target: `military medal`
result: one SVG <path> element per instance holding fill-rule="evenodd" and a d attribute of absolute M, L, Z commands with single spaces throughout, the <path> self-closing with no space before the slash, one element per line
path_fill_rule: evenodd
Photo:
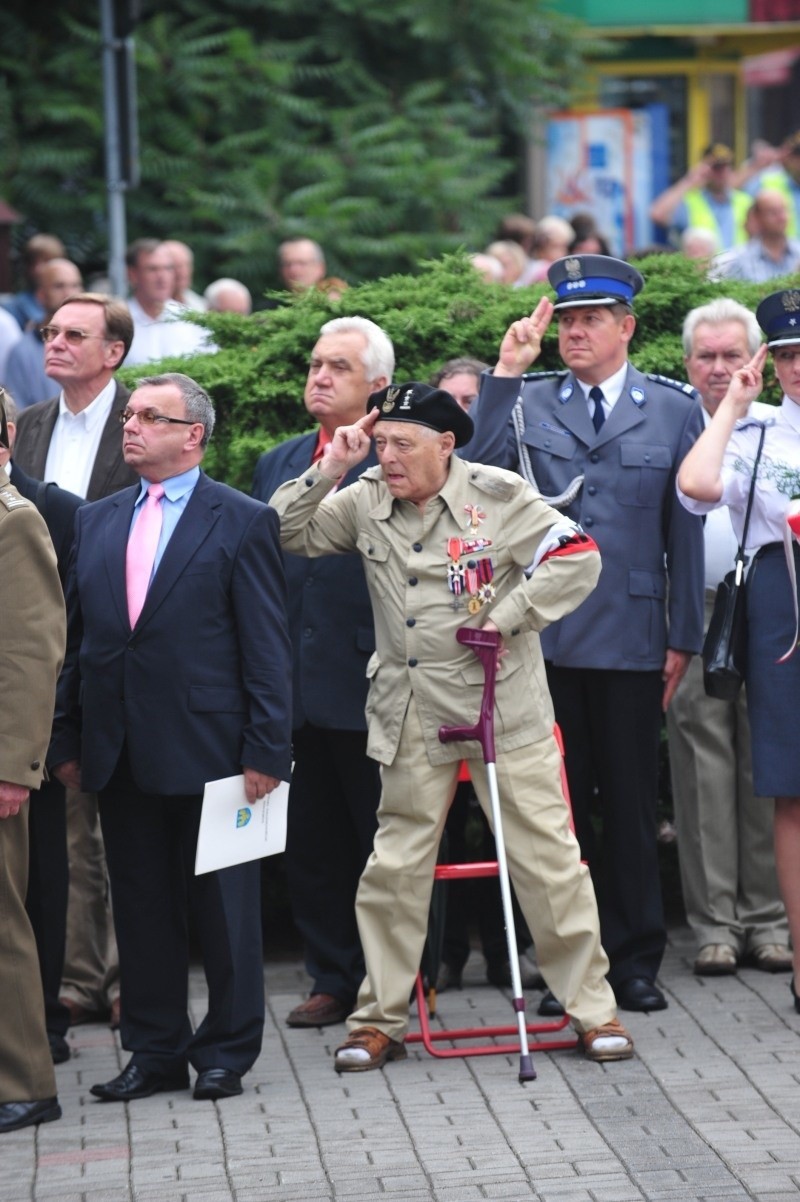
<path fill-rule="evenodd" d="M 492 539 L 474 537 L 463 539 L 454 536 L 447 541 L 448 564 L 447 569 L 448 590 L 453 594 L 452 609 L 457 610 L 463 604 L 456 599 L 466 593 L 469 597 L 467 608 L 471 615 L 476 615 L 484 605 L 494 600 L 496 593 L 492 581 L 494 574 L 493 562 L 489 556 L 469 560 L 464 568 L 460 562 L 463 555 L 472 555 L 491 546 Z M 485 520 L 486 515 L 479 506 L 466 505 L 464 510 L 469 516 L 469 525 L 472 535 L 476 534 L 479 524 Z"/>
<path fill-rule="evenodd" d="M 455 596 L 460 596 L 464 590 L 465 578 L 464 568 L 459 564 L 462 553 L 462 540 L 458 538 L 450 538 L 448 542 L 447 549 L 450 560 L 447 570 L 448 588 Z"/>

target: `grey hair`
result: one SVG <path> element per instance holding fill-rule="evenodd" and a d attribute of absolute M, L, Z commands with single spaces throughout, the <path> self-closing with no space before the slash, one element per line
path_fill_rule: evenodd
<path fill-rule="evenodd" d="M 138 379 L 136 387 L 150 386 L 154 387 L 167 386 L 176 386 L 183 400 L 187 417 L 193 422 L 203 424 L 204 434 L 200 444 L 203 449 L 208 445 L 215 426 L 215 413 L 213 404 L 207 392 L 191 378 L 181 373 L 170 372 Z"/>
<path fill-rule="evenodd" d="M 692 352 L 694 336 L 698 325 L 705 324 L 716 326 L 727 322 L 736 321 L 744 327 L 749 353 L 753 356 L 761 344 L 761 332 L 754 314 L 743 305 L 729 297 L 721 297 L 689 311 L 684 321 L 682 331 L 682 342 L 684 355 L 688 357 Z"/>
<path fill-rule="evenodd" d="M 224 277 L 216 280 L 209 284 L 205 290 L 204 296 L 211 310 L 215 310 L 220 294 L 228 290 L 236 292 L 252 310 L 252 297 L 248 288 L 238 279 Z"/>
<path fill-rule="evenodd" d="M 370 320 L 360 316 L 346 316 L 329 320 L 320 328 L 320 336 L 334 334 L 359 333 L 365 338 L 366 346 L 360 355 L 370 384 L 382 376 L 391 382 L 395 367 L 395 357 L 393 345 L 390 338 L 382 328 Z"/>

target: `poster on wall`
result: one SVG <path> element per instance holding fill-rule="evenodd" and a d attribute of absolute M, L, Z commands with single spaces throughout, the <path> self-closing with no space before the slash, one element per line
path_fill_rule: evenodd
<path fill-rule="evenodd" d="M 592 213 L 600 231 L 607 239 L 614 254 L 623 255 L 653 242 L 653 230 L 648 211 L 657 182 L 654 176 L 654 161 L 658 158 L 656 137 L 662 125 L 661 105 L 638 109 L 612 109 L 580 113 L 566 112 L 552 114 L 547 123 L 547 167 L 546 212 L 569 218 L 578 211 Z"/>

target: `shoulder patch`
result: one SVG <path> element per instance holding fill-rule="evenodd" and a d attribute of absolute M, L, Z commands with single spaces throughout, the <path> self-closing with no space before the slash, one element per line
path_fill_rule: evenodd
<path fill-rule="evenodd" d="M 568 370 L 555 370 L 525 373 L 524 372 L 521 378 L 527 382 L 534 382 L 540 379 L 555 378 L 563 379 L 569 374 Z"/>
<path fill-rule="evenodd" d="M 10 488 L 0 488 L 0 503 L 8 512 L 21 508 L 27 508 L 31 507 L 31 503 L 16 492 Z"/>
<path fill-rule="evenodd" d="M 687 382 L 678 381 L 666 376 L 655 373 L 646 373 L 646 379 L 653 381 L 681 392 L 693 398 L 697 398 L 698 394 L 695 388 Z"/>
<path fill-rule="evenodd" d="M 514 494 L 520 478 L 501 469 L 484 470 L 478 466 L 474 466 L 469 473 L 469 482 L 481 491 L 502 501 L 508 501 Z"/>

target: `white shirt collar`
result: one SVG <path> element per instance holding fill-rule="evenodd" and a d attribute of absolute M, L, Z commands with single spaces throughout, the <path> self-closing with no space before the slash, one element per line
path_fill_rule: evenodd
<path fill-rule="evenodd" d="M 629 366 L 627 360 L 618 370 L 599 385 L 603 394 L 604 401 L 610 409 L 615 405 L 623 390 Z M 590 390 L 594 386 L 576 378 L 588 404 Z"/>
<path fill-rule="evenodd" d="M 105 422 L 108 416 L 116 394 L 116 382 L 112 377 L 107 384 L 87 406 L 77 414 L 73 414 L 66 404 L 63 389 L 59 398 L 59 417 L 67 421 L 82 418 L 88 431 L 95 429 L 100 422 Z"/>

